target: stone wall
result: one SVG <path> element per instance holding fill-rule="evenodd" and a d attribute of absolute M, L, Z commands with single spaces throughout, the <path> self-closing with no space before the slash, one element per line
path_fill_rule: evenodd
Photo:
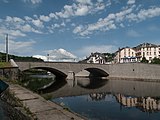
<path fill-rule="evenodd" d="M 9 80 L 17 80 L 19 76 L 19 71 L 17 67 L 11 67 L 7 68 L 0 68 L 0 76 L 1 78 L 5 78 Z"/>
<path fill-rule="evenodd" d="M 110 72 L 109 77 L 115 78 L 113 77 L 120 78 L 125 78 L 140 79 L 155 79 L 160 80 L 160 65 L 149 64 L 137 63 L 124 63 L 126 64 L 122 64 L 110 65 L 110 70 L 109 68 Z"/>

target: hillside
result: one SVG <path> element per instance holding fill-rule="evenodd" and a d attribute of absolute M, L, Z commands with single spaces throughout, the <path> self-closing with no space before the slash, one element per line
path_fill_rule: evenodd
<path fill-rule="evenodd" d="M 28 57 L 17 56 L 13 55 L 9 55 L 9 59 L 13 59 L 15 61 L 20 61 L 24 62 L 22 61 L 27 62 L 31 62 L 29 61 L 34 62 L 40 62 L 44 61 L 41 59 L 30 57 L 26 56 Z M 0 61 L 3 62 L 6 60 L 6 54 L 1 52 L 0 53 Z"/>

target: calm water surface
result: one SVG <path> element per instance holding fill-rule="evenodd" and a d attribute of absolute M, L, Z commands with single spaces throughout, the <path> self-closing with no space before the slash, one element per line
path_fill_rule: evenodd
<path fill-rule="evenodd" d="M 55 102 L 65 107 L 69 108 L 69 109 L 86 117 L 91 120 L 159 120 L 160 118 L 160 83 L 158 82 L 145 82 L 135 81 L 119 80 L 115 80 L 85 79 L 79 79 L 77 82 L 69 81 L 58 82 L 54 84 L 47 90 L 43 91 L 47 94 L 53 95 L 51 101 Z"/>

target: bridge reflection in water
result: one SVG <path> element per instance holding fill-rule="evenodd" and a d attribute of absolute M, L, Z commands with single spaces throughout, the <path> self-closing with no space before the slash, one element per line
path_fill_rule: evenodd
<path fill-rule="evenodd" d="M 63 81 L 61 85 L 57 89 L 57 84 L 50 86 L 53 88 L 46 89 L 44 95 L 51 95 L 52 97 L 51 101 L 52 100 L 56 102 L 61 103 L 67 104 L 67 107 L 71 108 L 72 110 L 88 117 L 91 119 L 105 119 L 106 117 L 109 119 L 129 119 L 133 120 L 142 119 L 159 119 L 160 117 L 160 104 L 160 83 L 158 82 L 133 81 L 127 80 L 116 80 L 100 79 L 77 78 L 77 83 L 73 85 L 73 84 L 68 83 L 71 81 Z M 157 113 L 149 116 L 143 113 Z M 96 111 L 100 111 L 99 112 L 95 114 Z M 117 115 L 115 118 L 115 114 Z M 88 108 L 86 107 L 91 106 Z M 74 97 L 77 96 L 79 97 Z M 81 99 L 83 98 L 84 100 Z M 122 111 L 124 112 L 119 112 Z"/>

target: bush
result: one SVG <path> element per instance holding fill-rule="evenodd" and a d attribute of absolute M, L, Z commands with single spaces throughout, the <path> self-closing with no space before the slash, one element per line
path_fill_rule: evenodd
<path fill-rule="evenodd" d="M 151 62 L 153 64 L 160 64 L 160 59 L 155 57 Z"/>
<path fill-rule="evenodd" d="M 149 62 L 144 56 L 141 61 L 141 63 L 148 63 Z"/>

